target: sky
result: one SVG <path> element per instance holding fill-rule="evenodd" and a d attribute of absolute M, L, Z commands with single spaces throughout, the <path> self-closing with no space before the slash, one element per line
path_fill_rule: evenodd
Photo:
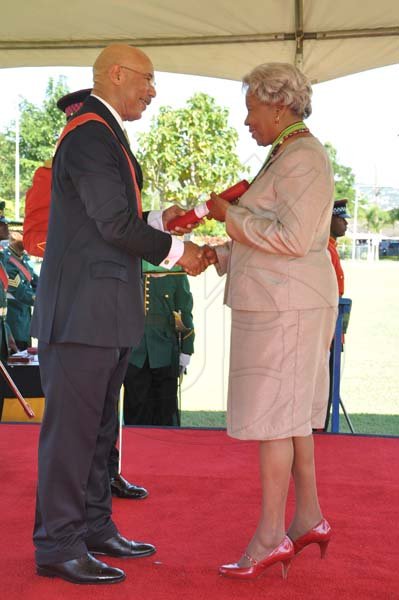
<path fill-rule="evenodd" d="M 324 143 L 330 141 L 337 150 L 339 162 L 352 168 L 358 184 L 399 188 L 399 112 L 398 108 L 399 88 L 399 64 L 356 74 L 313 86 L 313 115 L 306 121 L 312 132 Z M 128 125 L 129 138 L 134 140 L 135 134 L 148 128 L 151 119 L 157 112 L 160 106 L 169 105 L 175 108 L 183 106 L 188 98 L 198 91 L 202 91 L 215 97 L 219 105 L 227 107 L 230 113 L 229 123 L 236 128 L 239 134 L 238 151 L 242 162 L 250 164 L 253 170 L 257 164 L 262 162 L 267 150 L 257 146 L 248 133 L 243 123 L 246 115 L 244 97 L 240 82 L 176 74 L 156 73 L 157 96 L 140 121 Z M 39 106 L 43 100 L 48 78 L 65 75 L 71 91 L 92 86 L 91 69 L 66 67 L 50 68 L 40 68 L 0 69 L 0 130 L 16 116 L 18 99 L 22 96 Z"/>

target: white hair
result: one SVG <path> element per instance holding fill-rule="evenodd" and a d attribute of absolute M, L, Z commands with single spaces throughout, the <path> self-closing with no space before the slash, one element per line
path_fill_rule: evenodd
<path fill-rule="evenodd" d="M 311 102 L 312 90 L 310 82 L 304 74 L 291 64 L 274 62 L 275 63 L 265 63 L 256 67 L 243 78 L 243 86 L 247 91 L 255 96 L 262 102 L 269 104 L 279 104 L 289 107 L 298 117 L 303 118 L 310 116 L 312 109 Z"/>

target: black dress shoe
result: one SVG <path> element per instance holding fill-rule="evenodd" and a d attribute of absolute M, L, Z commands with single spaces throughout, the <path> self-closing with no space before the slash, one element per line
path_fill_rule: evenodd
<path fill-rule="evenodd" d="M 113 557 L 124 557 L 139 558 L 149 556 L 156 552 L 156 548 L 151 544 L 128 540 L 118 533 L 101 543 L 90 545 L 88 544 L 89 553 L 105 555 Z"/>
<path fill-rule="evenodd" d="M 88 553 L 81 557 L 64 562 L 48 565 L 37 565 L 37 574 L 41 576 L 54 578 L 57 577 L 76 584 L 108 584 L 122 582 L 126 577 L 124 572 L 120 569 L 112 567 L 96 559 Z"/>
<path fill-rule="evenodd" d="M 148 491 L 144 487 L 140 487 L 130 483 L 119 474 L 110 479 L 111 490 L 112 494 L 121 498 L 132 499 L 145 499 L 148 495 Z"/>

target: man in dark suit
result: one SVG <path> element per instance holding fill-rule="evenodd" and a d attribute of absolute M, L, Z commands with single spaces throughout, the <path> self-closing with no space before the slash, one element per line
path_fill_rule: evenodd
<path fill-rule="evenodd" d="M 189 274 L 196 275 L 206 268 L 207 262 L 201 249 L 191 242 L 183 242 L 162 231 L 170 219 L 185 212 L 174 206 L 159 215 L 150 213 L 141 217 L 139 189 L 142 183 L 141 171 L 123 132 L 123 121 L 138 120 L 155 95 L 152 62 L 142 51 L 126 45 L 112 45 L 101 52 L 94 65 L 94 84 L 92 95 L 69 123 L 70 131 L 61 141 L 53 161 L 52 194 L 47 242 L 32 322 L 32 335 L 38 338 L 41 375 L 46 404 L 39 442 L 38 485 L 34 537 L 38 575 L 59 577 L 75 583 L 112 583 L 124 580 L 124 572 L 98 561 L 91 554 L 125 557 L 149 556 L 156 551 L 153 545 L 128 540 L 120 535 L 111 517 L 111 490 L 108 482 L 107 461 L 114 437 L 117 401 L 126 370 L 130 348 L 139 342 L 144 328 L 141 271 L 141 257 L 167 268 L 179 263 Z"/>
<path fill-rule="evenodd" d="M 27 192 L 25 202 L 25 214 L 23 230 L 23 241 L 22 252 L 25 247 L 32 256 L 43 257 L 46 243 L 51 195 L 52 165 L 52 160 L 50 159 L 37 169 L 33 176 L 32 185 Z M 143 487 L 129 482 L 120 472 L 120 458 L 117 443 L 119 432 L 119 423 L 116 422 L 115 440 L 110 451 L 108 462 L 108 469 L 112 494 L 120 498 L 133 499 L 145 499 L 148 495 L 148 491 Z M 68 120 L 79 111 L 85 101 L 89 97 L 92 88 L 78 90 L 63 96 L 57 101 L 57 107 L 64 113 Z M 26 302 L 30 300 L 29 294 L 23 291 L 24 298 L 20 300 L 14 299 L 24 313 L 31 306 Z M 15 280 L 14 289 L 17 283 L 19 288 L 27 287 L 24 281 Z M 10 302 L 7 320 L 8 322 L 12 307 Z M 14 264 L 12 276 L 18 273 Z M 29 316 L 28 333 L 31 318 L 29 310 Z M 17 344 L 20 350 L 25 347 Z"/>

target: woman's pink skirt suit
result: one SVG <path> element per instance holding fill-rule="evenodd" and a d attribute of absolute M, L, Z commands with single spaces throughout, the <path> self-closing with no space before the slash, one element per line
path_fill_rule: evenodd
<path fill-rule="evenodd" d="M 328 366 L 329 350 L 334 331 L 337 313 L 338 293 L 336 278 L 327 249 L 333 204 L 334 184 L 330 162 L 324 148 L 316 138 L 308 137 L 292 141 L 282 152 L 271 160 L 266 170 L 259 175 L 237 205 L 227 208 L 226 229 L 232 241 L 218 248 L 219 274 L 227 273 L 225 303 L 232 308 L 232 322 L 227 422 L 229 436 L 241 439 L 263 440 L 310 435 L 313 428 L 322 428 L 325 422 L 329 379 Z"/>

